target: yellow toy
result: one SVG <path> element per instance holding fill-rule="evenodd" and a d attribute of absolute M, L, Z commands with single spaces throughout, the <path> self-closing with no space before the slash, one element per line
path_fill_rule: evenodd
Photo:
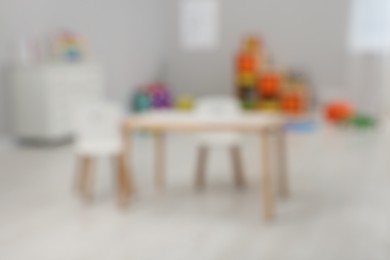
<path fill-rule="evenodd" d="M 194 99 L 190 96 L 181 96 L 176 99 L 175 106 L 178 110 L 187 111 L 192 110 L 194 106 Z"/>

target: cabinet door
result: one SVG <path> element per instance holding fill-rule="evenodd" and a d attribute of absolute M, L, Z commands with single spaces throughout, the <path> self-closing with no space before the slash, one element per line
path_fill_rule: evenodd
<path fill-rule="evenodd" d="M 48 118 L 48 125 L 49 131 L 52 135 L 57 136 L 70 135 L 72 131 L 72 127 L 70 113 L 69 91 L 66 74 L 56 72 L 58 73 L 46 73 L 46 98 Z"/>
<path fill-rule="evenodd" d="M 100 69 L 94 67 L 90 67 L 86 66 L 87 67 L 80 67 L 70 70 L 67 76 L 67 84 L 69 84 L 70 94 L 70 99 L 80 102 L 86 102 L 92 100 L 101 99 L 103 96 L 103 86 L 104 82 Z"/>
<path fill-rule="evenodd" d="M 43 88 L 44 83 L 41 71 L 40 69 L 16 68 L 10 74 L 10 79 L 11 85 L 10 94 L 12 109 L 12 131 L 17 137 L 24 138 L 40 138 L 45 136 L 46 128 L 46 121 L 45 119 L 47 115 L 46 104 L 44 96 L 45 94 Z"/>

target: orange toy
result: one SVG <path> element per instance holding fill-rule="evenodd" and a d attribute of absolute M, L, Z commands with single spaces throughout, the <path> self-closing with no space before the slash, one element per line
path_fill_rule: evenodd
<path fill-rule="evenodd" d="M 258 90 L 261 94 L 263 97 L 278 96 L 280 92 L 281 84 L 281 79 L 279 74 L 274 72 L 270 72 L 263 75 L 260 79 L 258 85 Z"/>
<path fill-rule="evenodd" d="M 281 102 L 283 111 L 288 114 L 300 114 L 304 112 L 305 109 L 304 96 L 298 93 L 291 93 L 283 96 Z"/>
<path fill-rule="evenodd" d="M 238 62 L 237 60 L 238 66 L 238 70 L 240 73 L 245 72 L 256 72 L 258 71 L 258 67 L 257 60 L 255 56 L 247 53 L 243 53 L 238 56 Z"/>
<path fill-rule="evenodd" d="M 354 112 L 352 107 L 348 102 L 340 101 L 335 101 L 337 102 L 332 102 L 326 105 L 325 110 L 325 116 L 329 121 L 337 123 L 341 122 L 345 120 L 346 120 L 352 116 Z"/>

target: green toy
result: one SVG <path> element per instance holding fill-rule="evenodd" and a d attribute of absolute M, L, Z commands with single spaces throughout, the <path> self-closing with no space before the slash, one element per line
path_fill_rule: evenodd
<path fill-rule="evenodd" d="M 375 126 L 376 124 L 376 123 L 375 119 L 369 116 L 361 114 L 358 114 L 351 118 L 351 123 L 355 126 L 359 128 L 370 128 Z"/>
<path fill-rule="evenodd" d="M 135 94 L 133 98 L 133 110 L 136 112 L 143 112 L 149 110 L 151 106 L 151 101 L 149 96 L 141 92 L 139 92 Z"/>

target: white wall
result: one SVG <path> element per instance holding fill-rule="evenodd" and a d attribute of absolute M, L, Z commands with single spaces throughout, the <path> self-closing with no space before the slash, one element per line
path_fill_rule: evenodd
<path fill-rule="evenodd" d="M 198 95 L 213 93 L 230 93 L 233 89 L 233 58 L 241 41 L 246 34 L 254 32 L 263 35 L 268 48 L 273 55 L 276 64 L 304 71 L 310 76 L 316 88 L 332 86 L 343 86 L 345 82 L 345 71 L 347 57 L 346 48 L 347 27 L 349 16 L 349 0 L 219 0 L 221 4 L 221 41 L 219 49 L 210 52 L 198 53 L 189 53 L 182 50 L 178 38 L 178 0 L 168 0 L 168 17 L 169 29 L 167 38 L 169 42 L 167 79 L 178 92 L 187 92 L 191 94 Z"/>
<path fill-rule="evenodd" d="M 164 1 L 158 0 L 31 0 L 0 0 L 0 69 L 4 69 L 12 59 L 15 44 L 20 36 L 29 35 L 36 37 L 44 37 L 58 29 L 67 28 L 80 33 L 85 36 L 88 40 L 96 60 L 103 65 L 107 72 L 108 84 L 107 88 L 109 96 L 125 101 L 131 89 L 138 84 L 155 78 L 159 70 L 163 53 L 163 11 Z M 0 82 L 0 133 L 7 129 L 6 92 L 3 78 Z"/>

